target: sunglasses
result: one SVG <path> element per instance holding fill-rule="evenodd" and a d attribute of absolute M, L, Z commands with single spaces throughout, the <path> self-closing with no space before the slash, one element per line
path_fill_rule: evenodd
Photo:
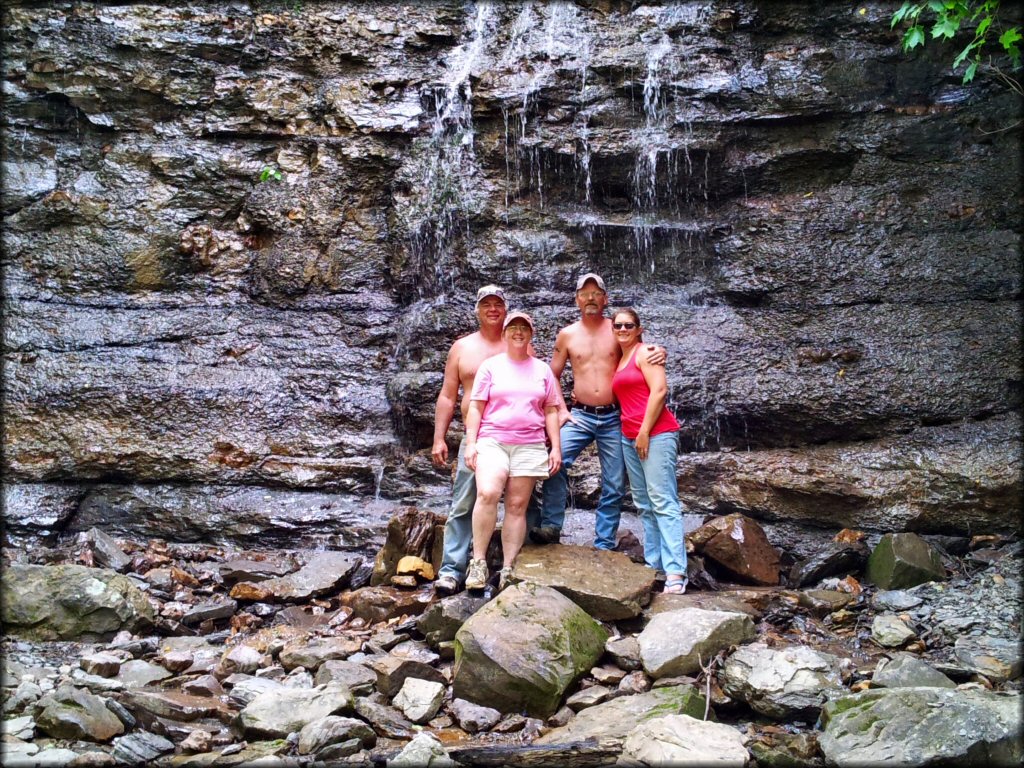
<path fill-rule="evenodd" d="M 612 327 L 616 330 L 632 330 L 637 327 L 636 323 L 630 322 L 614 322 Z"/>

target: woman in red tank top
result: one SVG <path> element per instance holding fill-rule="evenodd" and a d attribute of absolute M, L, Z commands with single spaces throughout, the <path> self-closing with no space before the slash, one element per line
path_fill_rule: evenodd
<path fill-rule="evenodd" d="M 665 593 L 683 594 L 687 581 L 686 554 L 681 506 L 679 502 L 676 475 L 679 424 L 671 412 L 666 409 L 667 383 L 664 367 L 648 363 L 648 349 L 641 343 L 643 330 L 637 312 L 630 307 L 617 310 L 613 316 L 613 331 L 623 353 L 613 380 L 613 392 L 621 407 L 622 440 L 623 452 L 634 504 L 640 512 L 644 531 L 644 552 L 647 565 L 666 574 Z"/>

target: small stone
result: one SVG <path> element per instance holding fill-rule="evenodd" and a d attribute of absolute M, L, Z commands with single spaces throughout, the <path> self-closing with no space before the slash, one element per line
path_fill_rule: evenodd
<path fill-rule="evenodd" d="M 628 695 L 647 692 L 651 687 L 651 682 L 647 675 L 641 670 L 636 670 L 624 676 L 617 687 L 620 692 Z"/>
<path fill-rule="evenodd" d="M 468 733 L 474 733 L 488 730 L 495 726 L 501 718 L 501 713 L 497 710 L 489 707 L 478 705 L 461 698 L 453 698 L 449 705 L 451 711 L 460 727 Z"/>
<path fill-rule="evenodd" d="M 440 707 L 446 687 L 443 683 L 410 677 L 406 679 L 401 689 L 394 699 L 393 705 L 399 709 L 414 723 L 424 723 L 434 717 Z"/>
<path fill-rule="evenodd" d="M 112 755 L 121 761 L 130 765 L 144 764 L 154 760 L 161 755 L 174 750 L 174 744 L 167 739 L 152 733 L 144 732 L 135 732 L 122 737 L 115 740 Z"/>
<path fill-rule="evenodd" d="M 89 674 L 107 678 L 116 676 L 121 666 L 122 660 L 114 655 L 106 653 L 95 653 L 81 657 L 79 664 L 82 670 Z"/>
<path fill-rule="evenodd" d="M 880 645 L 884 647 L 900 647 L 917 635 L 896 616 L 890 615 L 879 615 L 874 618 L 872 625 L 872 638 Z"/>

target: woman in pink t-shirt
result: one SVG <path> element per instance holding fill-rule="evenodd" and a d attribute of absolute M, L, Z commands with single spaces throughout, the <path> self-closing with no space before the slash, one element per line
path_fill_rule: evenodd
<path fill-rule="evenodd" d="M 508 352 L 486 359 L 480 366 L 475 377 L 466 424 L 465 464 L 476 473 L 476 500 L 472 516 L 473 550 L 465 583 L 467 590 L 479 590 L 485 587 L 489 576 L 486 561 L 486 552 L 497 522 L 497 504 L 505 492 L 505 512 L 502 528 L 503 567 L 499 579 L 499 591 L 507 584 L 512 565 L 524 541 L 526 532 L 526 506 L 538 478 L 546 478 L 558 471 L 561 465 L 560 435 L 556 406 L 558 402 L 557 383 L 549 366 L 528 354 L 534 328 L 531 317 L 523 312 L 511 312 L 505 319 L 503 330 Z M 545 445 L 545 434 L 551 442 L 550 453 Z"/>
<path fill-rule="evenodd" d="M 679 423 L 665 406 L 667 383 L 664 367 L 649 363 L 649 352 L 641 342 L 643 330 L 637 312 L 630 307 L 616 310 L 613 316 L 613 331 L 622 353 L 612 384 L 613 392 L 620 406 L 623 454 L 634 504 L 640 512 L 644 533 L 644 554 L 647 565 L 666 574 L 665 593 L 683 594 L 687 582 L 687 563 L 681 506 L 678 497 L 676 474 Z"/>

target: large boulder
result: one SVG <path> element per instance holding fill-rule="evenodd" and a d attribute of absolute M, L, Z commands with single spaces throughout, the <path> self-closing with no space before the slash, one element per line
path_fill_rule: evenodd
<path fill-rule="evenodd" d="M 127 577 L 110 570 L 74 565 L 59 565 L 49 566 L 13 564 L 7 568 L 2 581 L 2 600 L 0 614 L 6 633 L 41 640 L 73 640 L 88 641 L 107 640 L 120 630 L 143 631 L 152 627 L 155 617 L 154 610 L 142 591 Z"/>
<path fill-rule="evenodd" d="M 360 557 L 351 553 L 332 551 L 326 551 L 314 555 L 309 562 L 297 571 L 281 577 L 267 579 L 260 582 L 260 588 L 270 593 L 274 599 L 284 602 L 292 602 L 303 601 L 336 591 L 342 587 L 361 561 Z"/>
<path fill-rule="evenodd" d="M 568 597 L 590 615 L 599 620 L 614 621 L 634 617 L 649 603 L 656 576 L 654 569 L 633 562 L 623 553 L 595 549 L 591 547 L 558 545 L 554 546 L 524 546 L 516 560 L 512 577 L 513 581 L 527 581 L 551 587 Z"/>
<path fill-rule="evenodd" d="M 86 691 L 69 686 L 62 686 L 52 693 L 43 697 L 36 705 L 42 709 L 36 720 L 37 727 L 49 736 L 59 739 L 105 742 L 124 732 L 124 726 L 119 718 L 106 707 L 103 699 Z"/>
<path fill-rule="evenodd" d="M 887 533 L 881 537 L 868 559 L 866 571 L 866 578 L 882 590 L 896 590 L 909 588 L 926 582 L 946 580 L 946 572 L 938 552 L 919 536 L 913 533 Z"/>
<path fill-rule="evenodd" d="M 245 738 L 283 738 L 294 732 L 300 731 L 309 723 L 331 715 L 353 713 L 354 699 L 348 688 L 338 683 L 328 683 L 311 689 L 295 689 L 283 687 L 257 695 L 238 713 L 237 722 Z"/>
<path fill-rule="evenodd" d="M 455 635 L 455 663 L 452 683 L 455 696 L 507 712 L 524 712 L 537 717 L 548 717 L 556 711 L 567 688 L 589 671 L 603 652 L 608 632 L 574 603 L 553 588 L 522 582 L 508 588 L 469 619 Z"/>
<path fill-rule="evenodd" d="M 655 614 L 637 638 L 644 670 L 653 678 L 687 675 L 698 671 L 720 651 L 753 639 L 756 635 L 752 619 L 746 614 L 690 608 Z"/>
<path fill-rule="evenodd" d="M 749 754 L 744 743 L 743 734 L 734 727 L 720 723 L 706 721 L 682 714 L 654 718 L 640 724 L 629 733 L 623 744 L 622 754 L 617 764 L 621 766 L 698 766 L 712 764 L 716 766 L 742 768 L 749 763 Z"/>
<path fill-rule="evenodd" d="M 768 717 L 781 720 L 803 715 L 815 716 L 830 693 L 834 695 L 843 691 L 840 660 L 834 656 L 800 645 L 783 648 L 771 648 L 760 642 L 738 648 L 727 660 L 719 677 L 724 692 L 734 698 L 744 701 L 755 711 Z"/>
<path fill-rule="evenodd" d="M 912 765 L 1017 765 L 1024 757 L 1022 697 L 979 690 L 965 690 L 930 687 L 872 689 L 828 702 L 822 709 L 823 732 L 819 742 L 827 761 L 841 768 L 877 764 Z"/>
<path fill-rule="evenodd" d="M 891 658 L 879 662 L 871 678 L 872 686 L 889 688 L 904 687 L 927 687 L 956 688 L 956 683 L 944 674 L 913 654 L 904 652 L 897 654 Z"/>
<path fill-rule="evenodd" d="M 701 529 L 713 526 L 717 532 L 705 540 L 698 550 L 708 558 L 724 568 L 742 582 L 769 586 L 778 585 L 780 572 L 780 554 L 770 543 L 762 527 L 754 519 L 735 513 L 705 525 Z M 703 531 L 699 529 L 694 534 L 699 534 Z"/>
<path fill-rule="evenodd" d="M 631 731 L 643 722 L 668 715 L 684 714 L 703 720 L 707 706 L 706 701 L 694 686 L 687 685 L 658 688 L 648 692 L 618 697 L 581 711 L 565 725 L 554 729 L 537 740 L 536 745 L 560 745 L 592 740 L 601 743 L 622 743 Z M 714 713 L 709 711 L 709 717 L 713 718 Z"/>

